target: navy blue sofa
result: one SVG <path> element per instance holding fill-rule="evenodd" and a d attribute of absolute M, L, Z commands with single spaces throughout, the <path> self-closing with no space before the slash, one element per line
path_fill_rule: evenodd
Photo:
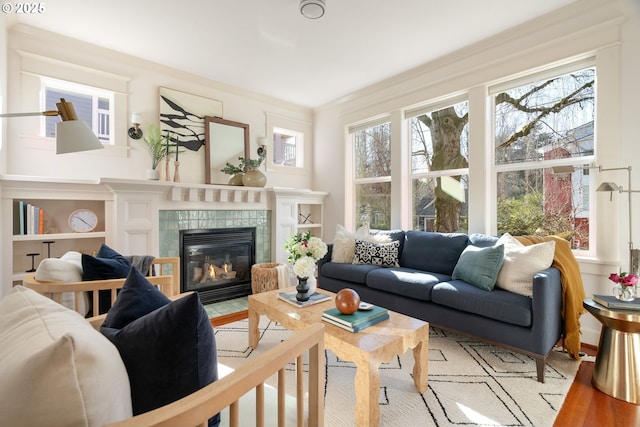
<path fill-rule="evenodd" d="M 390 238 L 400 242 L 399 255 L 399 267 L 382 267 L 374 265 L 331 262 L 333 244 L 329 244 L 329 250 L 325 257 L 318 262 L 318 287 L 337 293 L 342 288 L 351 288 L 358 292 L 362 300 L 428 322 L 432 325 L 479 338 L 483 340 L 527 355 L 535 359 L 538 381 L 544 382 L 545 361 L 549 353 L 560 339 L 562 328 L 560 271 L 553 267 L 539 272 L 532 278 L 533 298 L 496 288 L 490 291 L 483 290 L 462 280 L 452 280 L 451 275 L 462 252 L 469 245 L 484 247 L 494 245 L 498 238 L 479 234 L 439 233 L 416 231 L 386 231 Z"/>

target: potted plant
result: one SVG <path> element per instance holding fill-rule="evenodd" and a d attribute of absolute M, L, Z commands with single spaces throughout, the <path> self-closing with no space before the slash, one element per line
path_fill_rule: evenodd
<path fill-rule="evenodd" d="M 158 180 L 159 178 L 159 171 L 157 168 L 160 162 L 165 156 L 170 155 L 168 140 L 169 136 L 168 132 L 164 137 L 161 133 L 160 126 L 157 124 L 153 123 L 148 126 L 143 139 L 147 150 L 148 150 L 151 156 L 151 169 L 147 170 L 147 179 Z"/>
<path fill-rule="evenodd" d="M 243 164 L 241 163 L 237 166 L 227 162 L 225 167 L 220 171 L 231 176 L 228 183 L 229 185 L 242 186 L 243 184 L 244 169 L 242 168 Z"/>
<path fill-rule="evenodd" d="M 257 159 L 253 159 L 240 157 L 239 159 L 246 169 L 243 178 L 242 178 L 244 186 L 255 187 L 264 187 L 266 183 L 266 176 L 258 169 L 262 162 L 265 157 L 260 157 Z"/>
<path fill-rule="evenodd" d="M 237 159 L 241 162 L 236 166 L 228 162 L 227 161 L 225 168 L 221 169 L 221 172 L 232 176 L 229 181 L 229 185 L 242 185 L 250 187 L 264 187 L 266 183 L 266 176 L 258 169 L 264 158 L 255 159 L 240 157 Z"/>

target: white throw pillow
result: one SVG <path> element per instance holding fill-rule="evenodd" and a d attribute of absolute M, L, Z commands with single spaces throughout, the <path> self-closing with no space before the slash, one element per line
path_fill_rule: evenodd
<path fill-rule="evenodd" d="M 360 240 L 369 240 L 369 230 L 367 226 L 362 226 L 355 232 L 348 231 L 341 225 L 337 225 L 336 235 L 333 242 L 333 246 L 331 258 L 331 262 L 342 263 L 352 263 L 355 252 L 355 242 L 356 238 Z"/>
<path fill-rule="evenodd" d="M 532 284 L 533 276 L 538 272 L 550 267 L 553 261 L 555 249 L 555 242 L 551 241 L 532 245 L 524 245 L 508 233 L 506 233 L 501 236 L 496 245 L 504 244 L 504 259 L 502 267 L 498 275 L 495 287 L 526 296 L 532 297 Z"/>
<path fill-rule="evenodd" d="M 132 413 L 130 387 L 127 371 L 116 347 L 80 315 L 27 288 L 16 286 L 0 303 L 0 404 L 1 424 L 9 426 L 100 426 L 131 417 Z"/>
<path fill-rule="evenodd" d="M 41 261 L 34 275 L 35 279 L 39 281 L 52 282 L 77 282 L 82 281 L 82 253 L 74 251 L 69 251 L 59 258 L 47 258 Z M 88 294 L 85 292 L 80 295 L 78 312 L 84 316 L 88 313 L 89 303 Z M 74 293 L 70 292 L 66 292 L 61 295 L 61 304 L 70 309 L 75 309 Z"/>

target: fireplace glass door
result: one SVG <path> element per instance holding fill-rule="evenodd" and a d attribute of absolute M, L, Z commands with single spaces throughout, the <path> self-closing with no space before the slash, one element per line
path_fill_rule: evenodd
<path fill-rule="evenodd" d="M 244 228 L 180 230 L 181 285 L 181 292 L 198 291 L 201 301 L 205 304 L 222 301 L 251 294 L 251 267 L 254 263 L 255 253 L 255 227 Z"/>

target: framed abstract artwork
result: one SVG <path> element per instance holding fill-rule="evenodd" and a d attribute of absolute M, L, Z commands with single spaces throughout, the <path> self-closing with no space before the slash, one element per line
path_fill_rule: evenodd
<path fill-rule="evenodd" d="M 178 154 L 180 163 L 180 182 L 205 183 L 204 156 L 205 135 L 204 116 L 223 117 L 223 105 L 222 101 L 207 98 L 163 87 L 159 87 L 159 106 L 160 128 L 163 135 L 168 131 L 173 144 L 178 144 L 180 149 Z M 170 170 L 173 171 L 173 163 L 172 161 Z"/>

